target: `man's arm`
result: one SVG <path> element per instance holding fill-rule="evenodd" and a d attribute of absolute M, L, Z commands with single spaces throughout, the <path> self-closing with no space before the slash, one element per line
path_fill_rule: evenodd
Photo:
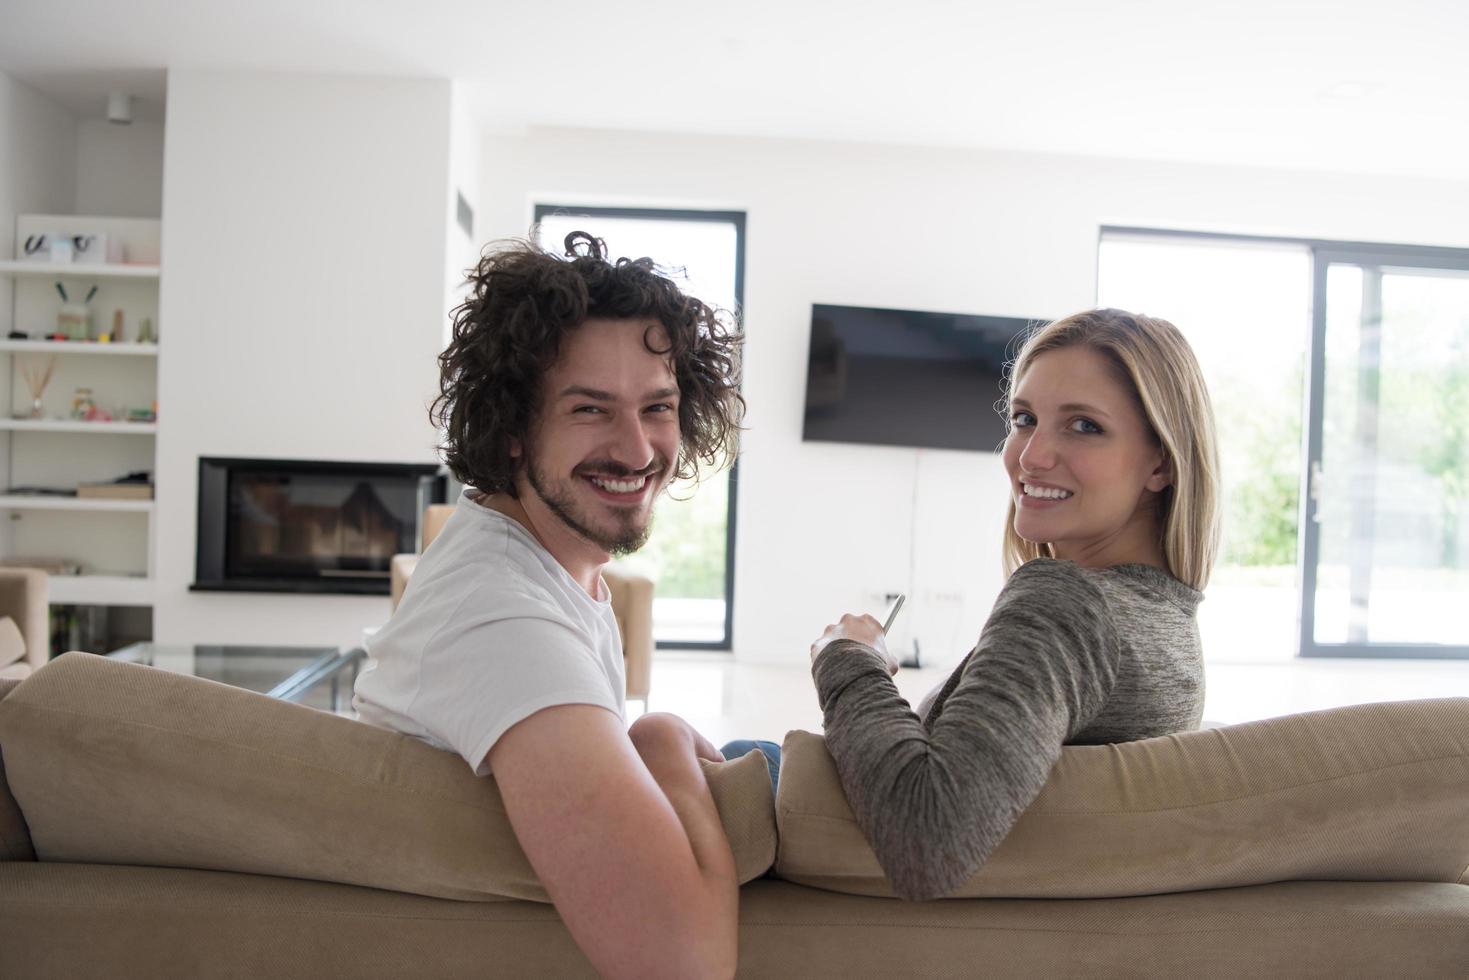
<path fill-rule="evenodd" d="M 677 717 L 663 715 L 644 717 L 627 733 L 615 713 L 589 705 L 561 705 L 542 710 L 509 728 L 487 755 L 518 840 L 576 942 L 604 977 L 702 977 L 734 975 L 737 947 L 738 889 L 734 861 L 696 757 L 696 734 Z"/>

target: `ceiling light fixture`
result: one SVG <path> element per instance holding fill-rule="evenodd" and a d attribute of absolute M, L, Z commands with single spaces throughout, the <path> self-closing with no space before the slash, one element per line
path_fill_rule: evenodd
<path fill-rule="evenodd" d="M 129 125 L 133 122 L 132 109 L 132 96 L 123 93 L 115 92 L 109 94 L 107 104 L 107 118 L 109 122 L 121 125 Z"/>
<path fill-rule="evenodd" d="M 1386 87 L 1382 82 L 1354 80 L 1336 82 L 1323 90 L 1318 94 L 1321 99 L 1336 101 L 1359 101 L 1378 94 Z"/>

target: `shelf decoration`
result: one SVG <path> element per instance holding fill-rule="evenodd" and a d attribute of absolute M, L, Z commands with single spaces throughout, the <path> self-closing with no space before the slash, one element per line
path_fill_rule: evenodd
<path fill-rule="evenodd" d="M 53 376 L 57 361 L 57 356 L 53 354 L 47 359 L 43 369 L 28 359 L 23 363 L 22 368 L 24 379 L 31 397 L 31 407 L 28 417 L 32 419 L 43 419 L 45 414 L 42 401 L 45 391 Z"/>

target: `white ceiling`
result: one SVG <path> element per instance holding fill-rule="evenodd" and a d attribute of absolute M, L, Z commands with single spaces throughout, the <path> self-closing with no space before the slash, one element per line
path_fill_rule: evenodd
<path fill-rule="evenodd" d="M 88 115 L 101 115 L 104 93 L 120 86 L 159 107 L 168 66 L 444 77 L 465 82 L 487 127 L 547 125 L 957 146 L 1469 179 L 1469 0 L 1041 0 L 1001 3 L 990 0 L 752 0 L 723 4 L 694 0 L 521 0 L 129 0 L 0 0 L 0 69 Z"/>

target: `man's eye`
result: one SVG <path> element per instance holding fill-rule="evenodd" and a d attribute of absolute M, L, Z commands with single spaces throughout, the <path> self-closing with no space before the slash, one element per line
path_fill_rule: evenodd
<path fill-rule="evenodd" d="M 603 412 L 603 410 L 600 406 L 590 405 L 581 405 L 574 408 L 572 413 L 586 413 L 590 414 L 595 413 L 599 414 Z"/>
<path fill-rule="evenodd" d="M 650 405 L 646 410 L 650 412 L 663 413 L 672 412 L 676 410 L 672 404 L 668 403 L 657 403 L 659 404 Z"/>

